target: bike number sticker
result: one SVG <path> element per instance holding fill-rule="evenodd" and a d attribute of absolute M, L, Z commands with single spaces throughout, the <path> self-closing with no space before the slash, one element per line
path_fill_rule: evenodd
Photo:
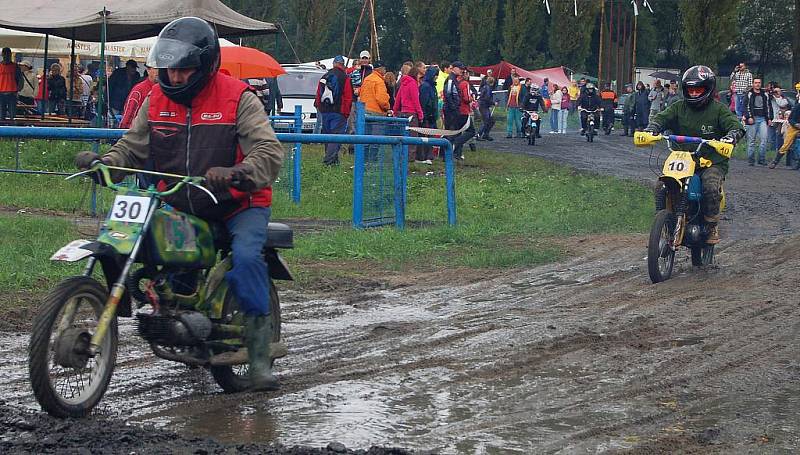
<path fill-rule="evenodd" d="M 117 195 L 110 213 L 110 220 L 142 224 L 145 220 L 150 202 L 150 198 L 138 196 Z"/>
<path fill-rule="evenodd" d="M 680 172 L 682 172 L 689 168 L 688 167 L 688 163 L 684 160 L 673 160 L 667 164 L 667 168 L 671 171 Z"/>

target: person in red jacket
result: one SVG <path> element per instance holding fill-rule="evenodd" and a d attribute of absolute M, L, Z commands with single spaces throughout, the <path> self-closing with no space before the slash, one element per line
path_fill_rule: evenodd
<path fill-rule="evenodd" d="M 314 104 L 321 119 L 322 134 L 344 134 L 347 127 L 347 121 L 352 106 L 353 94 L 351 79 L 345 72 L 345 59 L 341 54 L 333 59 L 333 68 L 326 73 L 320 80 L 318 86 Z M 337 165 L 339 161 L 339 149 L 341 144 L 328 143 L 323 161 L 325 165 Z"/>
<path fill-rule="evenodd" d="M 152 157 L 156 171 L 194 176 L 203 175 L 220 203 L 216 205 L 207 194 L 193 187 L 165 198 L 167 202 L 177 209 L 214 222 L 224 223 L 232 241 L 232 267 L 225 277 L 237 299 L 245 319 L 245 339 L 252 390 L 275 390 L 280 386 L 272 371 L 270 348 L 273 331 L 270 315 L 268 269 L 261 252 L 267 239 L 272 190 L 271 185 L 278 176 L 284 153 L 267 119 L 260 101 L 244 82 L 219 73 L 220 57 L 219 41 L 214 28 L 204 20 L 194 17 L 184 17 L 169 23 L 161 32 L 148 57 L 148 66 L 158 69 L 158 79 L 127 132 L 102 158 L 92 152 L 80 152 L 76 158 L 77 168 L 88 169 L 97 158 L 108 165 L 138 167 Z M 161 180 L 158 187 L 166 188 L 166 182 Z"/>
<path fill-rule="evenodd" d="M 126 100 L 123 111 L 123 115 L 118 128 L 126 129 L 130 127 L 133 121 L 147 96 L 150 94 L 151 88 L 155 85 L 158 74 L 158 69 L 149 67 L 145 65 L 146 69 L 146 77 L 132 88 Z"/>
<path fill-rule="evenodd" d="M 445 115 L 446 125 L 446 129 L 451 130 L 459 130 L 463 128 L 467 122 L 470 122 L 469 126 L 462 132 L 457 135 L 448 138 L 453 144 L 454 149 L 453 154 L 455 159 L 459 160 L 463 160 L 463 145 L 471 139 L 475 134 L 474 126 L 469 116 L 472 111 L 470 103 L 472 102 L 468 79 L 464 75 L 467 66 L 462 62 L 457 61 L 452 64 L 451 75 L 445 83 L 443 94 L 443 108 Z"/>
<path fill-rule="evenodd" d="M 400 78 L 399 84 L 399 88 L 395 96 L 393 111 L 401 116 L 410 118 L 409 126 L 418 127 L 424 116 L 419 98 L 419 71 L 416 66 L 412 66 L 407 73 Z M 414 145 L 408 145 L 409 160 L 415 160 L 421 162 L 425 162 L 428 158 L 418 153 L 418 147 Z M 411 134 L 416 137 L 416 132 Z"/>

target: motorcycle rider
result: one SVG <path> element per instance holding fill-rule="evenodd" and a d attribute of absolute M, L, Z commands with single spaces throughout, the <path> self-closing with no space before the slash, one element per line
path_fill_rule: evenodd
<path fill-rule="evenodd" d="M 544 110 L 545 106 L 544 99 L 540 92 L 540 88 L 536 83 L 531 83 L 528 90 L 523 99 L 522 108 L 524 112 L 523 119 L 523 126 L 529 123 L 530 114 L 527 112 L 537 112 L 540 110 Z M 541 138 L 540 131 L 541 117 L 534 122 L 535 126 L 533 130 L 528 133 L 530 134 L 535 134 L 537 138 Z"/>
<path fill-rule="evenodd" d="M 613 128 L 614 118 L 614 110 L 617 105 L 617 94 L 611 89 L 611 85 L 608 83 L 604 83 L 604 89 L 600 92 L 601 106 L 603 110 L 603 128 L 606 135 L 610 134 Z"/>
<path fill-rule="evenodd" d="M 270 315 L 268 270 L 261 253 L 267 237 L 272 191 L 271 186 L 279 172 L 284 152 L 267 119 L 261 102 L 245 83 L 220 73 L 220 47 L 215 29 L 204 20 L 194 17 L 183 17 L 168 24 L 161 32 L 148 57 L 148 66 L 158 69 L 158 79 L 127 132 L 102 158 L 93 152 L 81 152 L 76 157 L 77 168 L 86 169 L 97 159 L 108 165 L 137 168 L 152 158 L 155 170 L 169 173 L 205 176 L 208 185 L 219 201 L 218 206 L 202 191 L 191 188 L 166 198 L 167 202 L 177 209 L 213 222 L 224 223 L 231 238 L 232 266 L 226 277 L 245 316 L 245 338 L 252 390 L 276 390 L 280 385 L 272 372 L 270 348 L 273 332 Z M 163 190 L 168 182 L 161 180 L 157 186 Z"/>
<path fill-rule="evenodd" d="M 581 125 L 581 135 L 585 135 L 587 126 L 588 111 L 597 110 L 600 108 L 602 100 L 598 94 L 595 86 L 592 82 L 587 83 L 578 100 L 578 106 L 581 111 L 580 113 Z M 595 125 L 599 124 L 599 113 L 595 111 L 594 115 Z"/>
<path fill-rule="evenodd" d="M 716 78 L 712 70 L 706 66 L 698 65 L 687 69 L 682 78 L 683 99 L 676 102 L 663 111 L 653 116 L 649 124 L 644 131 L 656 134 L 669 129 L 675 135 L 693 136 L 735 143 L 744 136 L 745 132 L 740 121 L 726 106 L 714 99 L 716 87 Z M 712 166 L 705 168 L 699 168 L 699 157 L 695 159 L 702 182 L 703 194 L 702 198 L 703 212 L 708 229 L 707 244 L 715 244 L 720 241 L 719 226 L 719 214 L 721 198 L 721 187 L 728 170 L 729 158 L 722 156 L 711 147 L 704 147 L 705 158 L 712 162 Z M 692 144 L 674 144 L 674 149 L 694 151 L 697 147 Z"/>

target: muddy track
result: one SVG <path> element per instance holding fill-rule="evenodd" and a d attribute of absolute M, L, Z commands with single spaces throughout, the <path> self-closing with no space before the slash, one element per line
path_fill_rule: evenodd
<path fill-rule="evenodd" d="M 154 359 L 128 323 L 123 324 L 119 364 L 105 399 L 89 423 L 49 419 L 38 413 L 26 379 L 25 335 L 0 333 L 0 415 L 0 451 L 52 451 L 59 449 L 170 451 L 189 447 L 201 450 L 288 453 L 286 446 L 305 445 L 295 453 L 317 453 L 306 447 L 324 447 L 335 440 L 349 447 L 394 446 L 447 453 L 574 453 L 578 452 L 697 453 L 796 453 L 800 448 L 800 303 L 795 290 L 800 246 L 795 209 L 799 174 L 733 165 L 728 189 L 732 202 L 726 223 L 728 236 L 718 250 L 716 265 L 702 269 L 692 268 L 687 255 L 679 256 L 673 280 L 651 286 L 646 271 L 644 236 L 605 236 L 580 242 L 574 259 L 475 281 L 451 281 L 452 273 L 432 274 L 421 284 L 382 288 L 356 287 L 353 293 L 305 295 L 296 291 L 282 293 L 284 328 L 291 353 L 276 366 L 284 388 L 272 394 L 223 395 L 206 372 Z M 592 172 L 613 171 L 619 159 L 636 155 L 623 139 L 598 138 L 591 151 L 595 162 L 580 163 L 589 153 L 577 138 L 546 138 L 529 152 Z M 622 176 L 648 181 L 648 171 L 637 169 L 639 157 L 622 170 Z M 378 448 L 372 453 L 403 453 Z M 497 149 L 513 147 L 497 140 Z M 763 221 L 752 212 L 770 216 Z"/>

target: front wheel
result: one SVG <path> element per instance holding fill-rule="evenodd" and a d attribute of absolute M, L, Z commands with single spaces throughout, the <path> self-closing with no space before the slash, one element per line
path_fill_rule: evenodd
<path fill-rule="evenodd" d="M 714 253 L 714 245 L 706 245 L 699 247 L 691 247 L 691 258 L 693 266 L 707 266 L 713 263 Z"/>
<path fill-rule="evenodd" d="M 537 131 L 535 127 L 532 125 L 527 129 L 529 130 L 528 139 L 528 145 L 535 145 Z"/>
<path fill-rule="evenodd" d="M 665 281 L 670 278 L 674 266 L 675 252 L 671 246 L 676 223 L 676 218 L 674 214 L 667 210 L 660 210 L 656 215 L 651 229 L 648 246 L 648 270 L 650 278 L 653 283 L 657 283 Z"/>
<path fill-rule="evenodd" d="M 29 349 L 29 375 L 34 395 L 44 411 L 56 417 L 83 417 L 89 414 L 105 393 L 115 366 L 118 338 L 116 317 L 112 319 L 106 335 L 93 356 L 89 352 L 89 344 L 108 298 L 108 291 L 99 283 L 90 277 L 80 276 L 64 280 L 48 295 L 34 320 Z"/>

